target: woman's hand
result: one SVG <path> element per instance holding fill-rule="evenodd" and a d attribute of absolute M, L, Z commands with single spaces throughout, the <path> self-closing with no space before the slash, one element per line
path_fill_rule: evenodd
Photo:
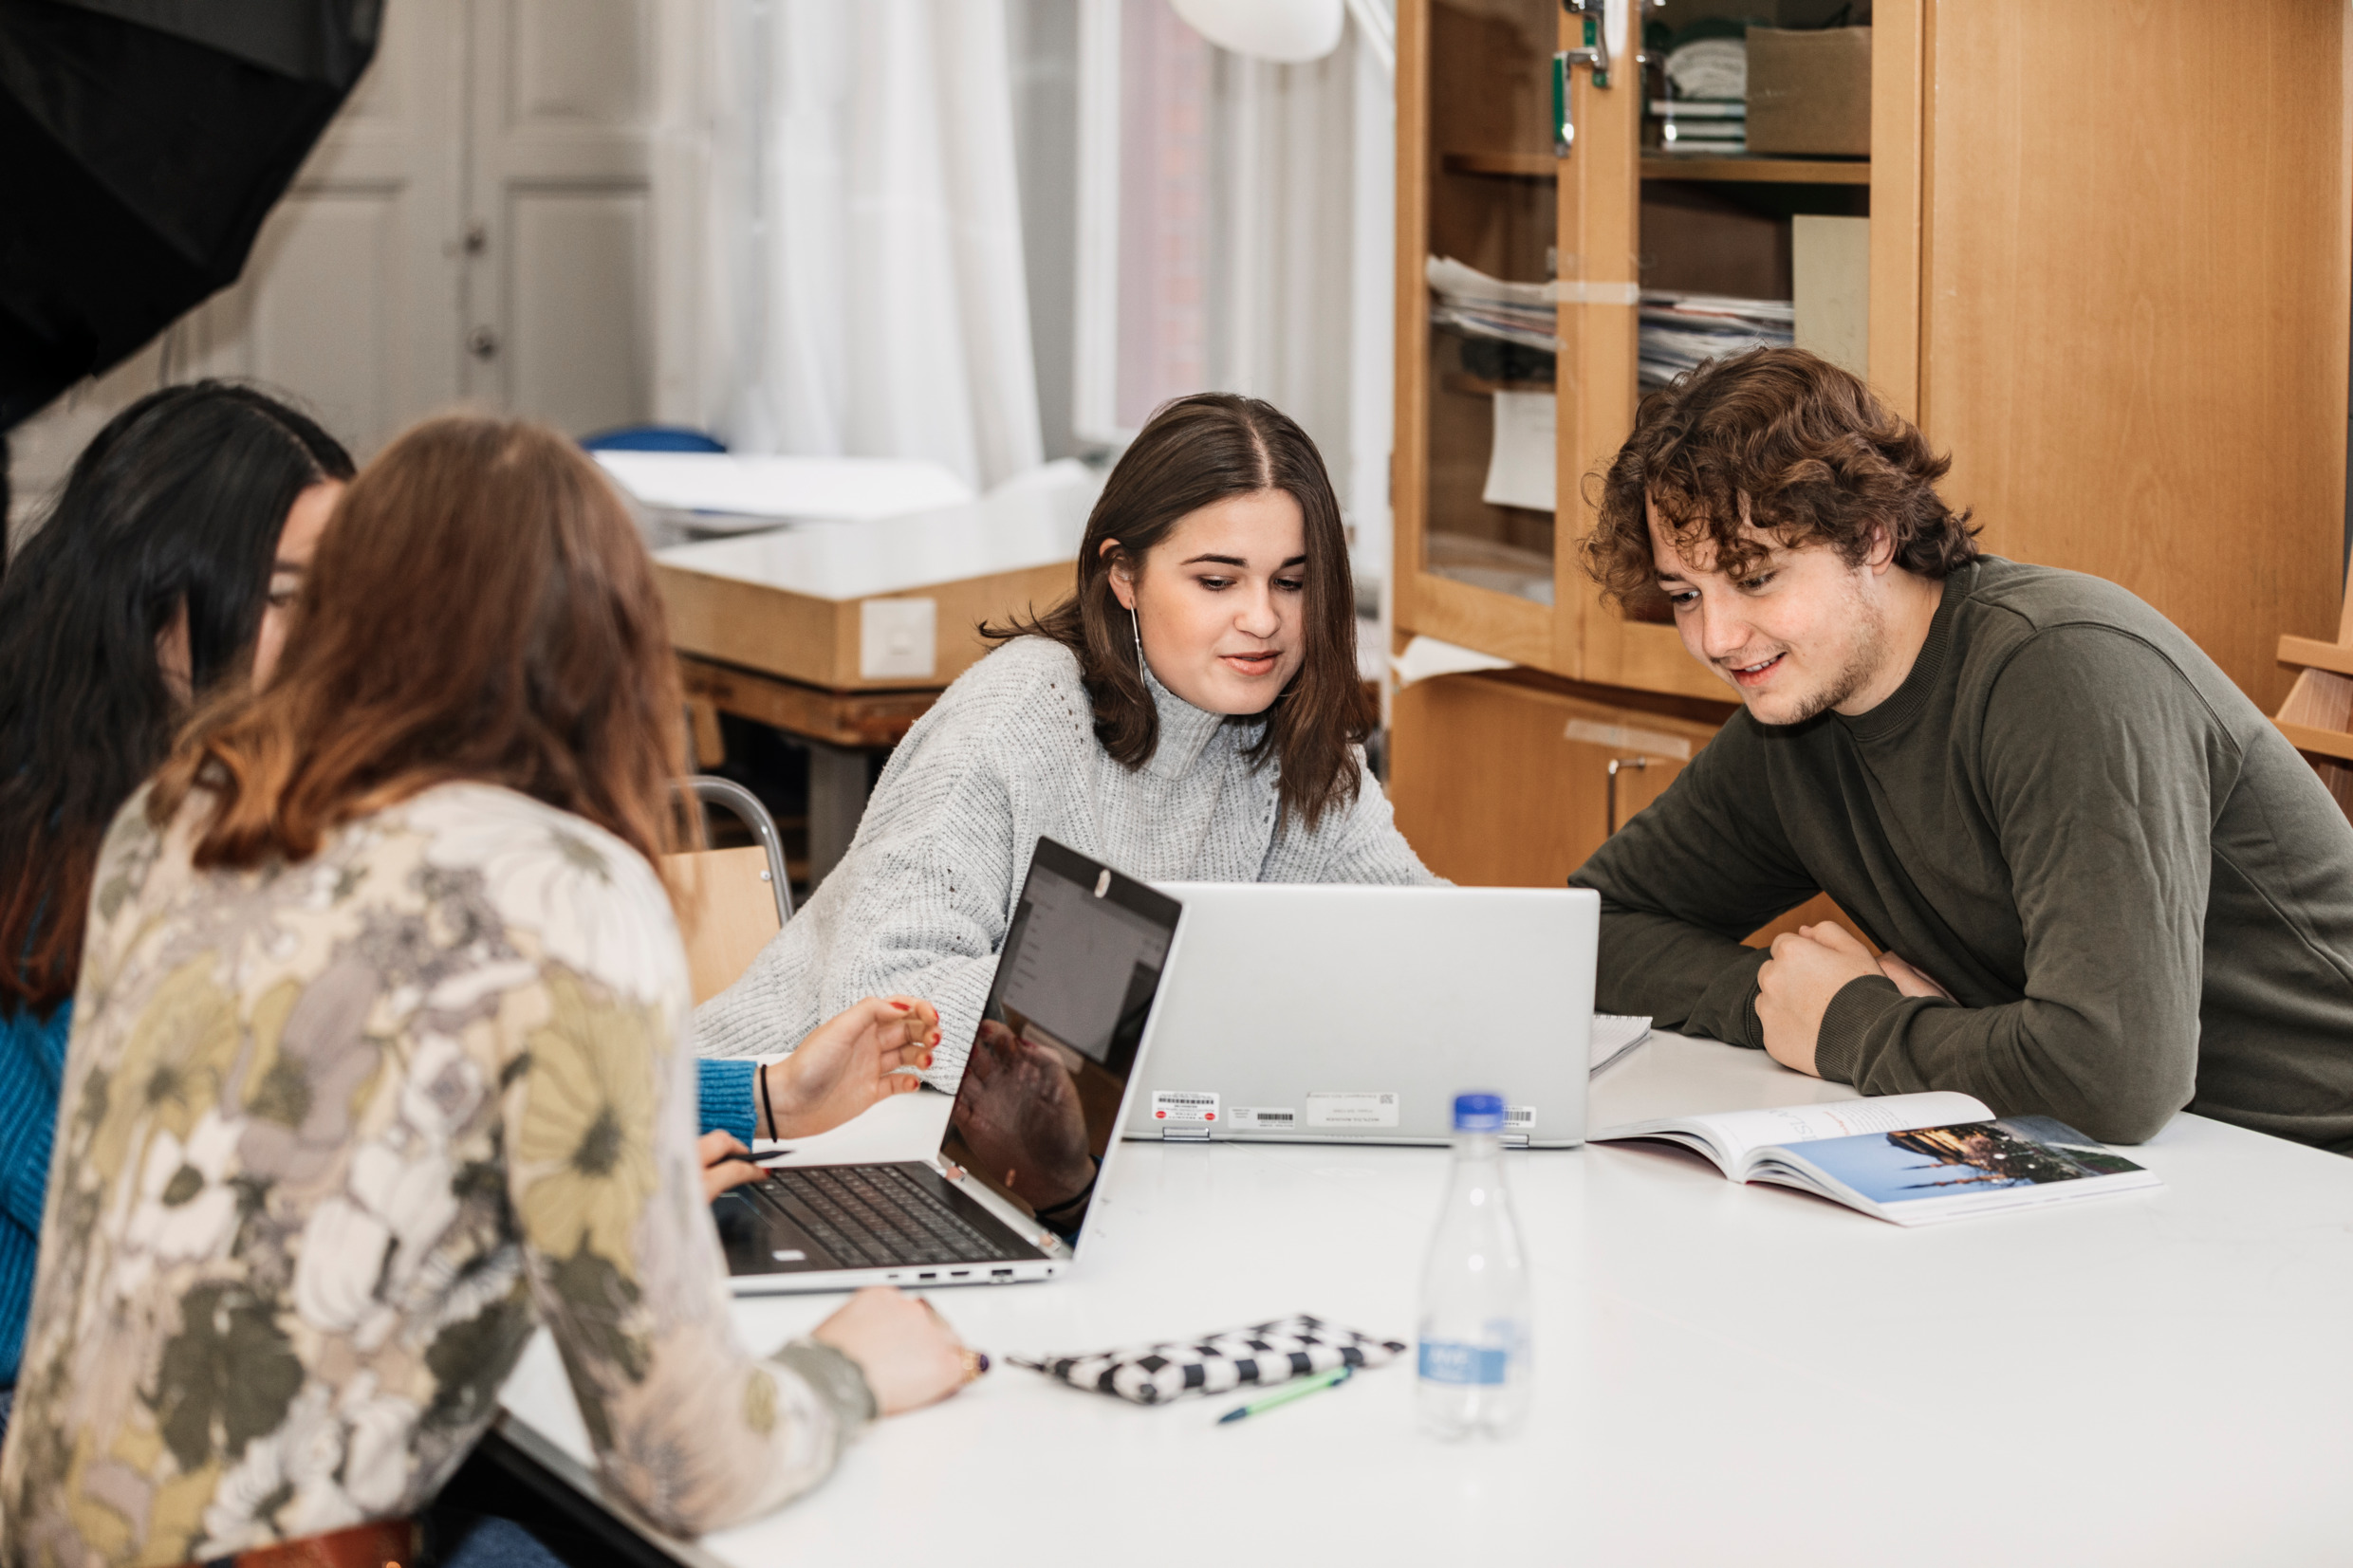
<path fill-rule="evenodd" d="M 885 1286 L 864 1288 L 815 1329 L 810 1337 L 843 1353 L 859 1365 L 881 1414 L 888 1415 L 927 1405 L 954 1393 L 974 1374 L 975 1358 L 970 1357 L 958 1337 L 925 1301 Z"/>
<path fill-rule="evenodd" d="M 726 1132 L 714 1130 L 702 1135 L 696 1143 L 707 1204 L 733 1188 L 761 1179 L 768 1173 L 751 1160 L 750 1152 L 741 1142 Z"/>
<path fill-rule="evenodd" d="M 779 1139 L 810 1136 L 843 1124 L 881 1099 L 919 1088 L 917 1071 L 932 1065 L 932 1050 L 940 1041 L 937 1012 L 928 1004 L 909 997 L 865 999 L 814 1030 L 789 1057 L 761 1068 L 766 1090 L 755 1084 L 755 1116 L 764 1136 Z M 776 1123 L 768 1125 L 771 1106 Z"/>

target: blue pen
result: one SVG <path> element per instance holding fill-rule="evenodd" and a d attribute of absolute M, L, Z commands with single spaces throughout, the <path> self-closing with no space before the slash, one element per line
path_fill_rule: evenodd
<path fill-rule="evenodd" d="M 1353 1366 L 1343 1366 L 1288 1384 L 1274 1392 L 1227 1411 L 1218 1418 L 1217 1424 L 1228 1424 L 1343 1383 L 1355 1374 Z"/>

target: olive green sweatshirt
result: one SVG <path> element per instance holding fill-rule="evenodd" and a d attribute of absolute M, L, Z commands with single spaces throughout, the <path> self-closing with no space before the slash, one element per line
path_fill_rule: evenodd
<path fill-rule="evenodd" d="M 1957 1000 L 1907 998 L 1880 976 L 1850 981 L 1829 1004 L 1817 1042 L 1817 1070 L 1871 1095 L 1934 1089 L 1970 1092 L 2000 1114 L 2048 1114 L 2110 1142 L 2145 1140 L 2180 1109 L 2353 1153 L 2353 829 L 2307 764 L 2188 636 L 2124 589 L 2088 576 L 1988 559 L 1951 577 L 1917 663 L 1896 693 L 1865 713 L 1771 727 L 1737 713 L 1670 786 L 1571 876 L 1603 896 L 1598 1006 L 1752 1047 L 1763 1043 L 1753 1004 L 1763 953 L 1737 938 L 1825 891 L 1877 945 L 1915 964 Z"/>

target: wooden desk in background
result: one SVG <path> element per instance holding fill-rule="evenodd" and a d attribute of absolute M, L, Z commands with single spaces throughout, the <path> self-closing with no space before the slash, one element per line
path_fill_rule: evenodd
<path fill-rule="evenodd" d="M 709 768 L 725 757 L 717 717 L 723 711 L 771 726 L 806 747 L 809 754 L 809 879 L 821 878 L 845 851 L 863 809 L 871 755 L 893 747 L 954 679 L 990 650 L 975 628 L 1044 609 L 1071 591 L 1076 549 L 1094 493 L 1092 483 L 1065 483 L 1000 491 L 971 505 L 866 523 L 812 525 L 686 544 L 657 551 L 656 565 L 692 713 L 696 766 Z"/>

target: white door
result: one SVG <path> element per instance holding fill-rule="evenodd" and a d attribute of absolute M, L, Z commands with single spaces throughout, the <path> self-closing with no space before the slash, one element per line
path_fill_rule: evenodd
<path fill-rule="evenodd" d="M 472 0 L 467 197 L 469 248 L 463 285 L 466 396 L 492 407 L 551 423 L 574 435 L 645 420 L 654 415 L 651 145 L 657 91 L 655 0 Z"/>
<path fill-rule="evenodd" d="M 294 396 L 363 461 L 403 425 L 460 397 L 461 160 L 464 0 L 393 0 L 377 58 L 287 193 L 266 220 L 240 282 L 194 311 L 167 336 L 160 379 L 180 380 L 205 376 L 248 378 Z"/>
<path fill-rule="evenodd" d="M 241 280 L 188 315 L 128 362 L 74 388 L 8 434 L 14 522 L 39 511 L 86 441 L 120 409 L 157 386 L 211 375 L 252 379 L 306 404 L 363 462 L 405 424 L 460 401 L 547 420 L 575 434 L 651 417 L 655 402 L 649 194 L 658 20 L 667 27 L 661 48 L 693 15 L 684 1 L 626 0 L 388 0 L 377 59 L 263 227 Z M 689 286 L 691 253 L 669 286 Z"/>

